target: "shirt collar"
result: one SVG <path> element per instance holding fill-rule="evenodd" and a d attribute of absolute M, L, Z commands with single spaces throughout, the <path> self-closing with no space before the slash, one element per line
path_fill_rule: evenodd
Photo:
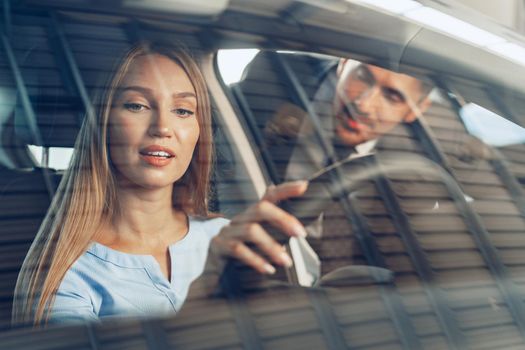
<path fill-rule="evenodd" d="M 133 268 L 142 268 L 150 266 L 157 263 L 153 255 L 145 254 L 134 254 L 120 251 L 109 247 L 93 240 L 88 247 L 86 252 L 96 256 L 101 259 L 122 267 Z M 188 232 L 182 239 L 169 245 L 167 249 L 183 249 L 192 239 L 195 234 L 199 235 L 194 231 L 198 228 L 196 224 L 195 219 L 189 216 L 188 221 Z"/>
<path fill-rule="evenodd" d="M 360 154 L 365 154 L 369 153 L 374 149 L 376 145 L 378 140 L 377 139 L 373 139 L 360 144 L 354 147 L 357 154 L 362 155 Z"/>

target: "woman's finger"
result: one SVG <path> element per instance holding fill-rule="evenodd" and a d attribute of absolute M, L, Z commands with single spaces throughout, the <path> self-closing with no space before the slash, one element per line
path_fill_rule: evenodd
<path fill-rule="evenodd" d="M 281 245 L 267 233 L 261 225 L 254 223 L 245 225 L 244 230 L 246 239 L 254 244 L 267 256 L 275 263 L 289 267 L 293 265 L 292 259 L 290 257 L 283 246 Z"/>
<path fill-rule="evenodd" d="M 292 266 L 292 260 L 283 247 L 262 227 L 261 223 L 266 222 L 288 236 L 306 236 L 306 231 L 301 223 L 293 216 L 277 206 L 276 203 L 287 198 L 301 195 L 306 191 L 308 182 L 304 181 L 292 182 L 269 187 L 262 200 L 236 216 L 232 220 L 212 241 L 212 248 L 223 255 L 235 257 L 261 273 L 275 273 L 275 268 L 264 258 L 245 244 L 245 242 L 250 242 L 256 245 L 258 249 L 275 263 L 286 266 Z"/>
<path fill-rule="evenodd" d="M 288 182 L 275 186 L 273 185 L 268 187 L 266 192 L 262 199 L 269 201 L 273 203 L 277 203 L 282 200 L 292 197 L 296 197 L 302 195 L 306 190 L 308 186 L 308 181 L 300 180 L 301 181 Z"/>
<path fill-rule="evenodd" d="M 240 244 L 246 242 L 253 243 L 260 251 L 271 259 L 275 263 L 289 267 L 293 265 L 292 259 L 286 252 L 285 248 L 272 237 L 266 231 L 260 224 L 253 222 L 248 222 L 243 224 L 239 223 L 235 225 L 230 224 L 223 229 L 220 234 L 213 238 L 211 246 L 213 250 L 221 255 L 232 256 L 239 256 L 238 250 L 244 250 L 244 246 Z"/>
<path fill-rule="evenodd" d="M 231 240 L 228 242 L 229 248 L 229 255 L 241 261 L 245 264 L 253 268 L 261 273 L 268 274 L 274 274 L 276 271 L 275 267 L 268 263 L 269 262 L 256 253 L 240 240 Z"/>
<path fill-rule="evenodd" d="M 252 206 L 245 212 L 235 217 L 232 221 L 232 225 L 243 225 L 255 222 L 261 223 L 262 222 L 266 222 L 283 233 L 289 236 L 295 236 L 306 237 L 306 231 L 298 219 L 293 216 L 269 201 L 263 200 Z"/>

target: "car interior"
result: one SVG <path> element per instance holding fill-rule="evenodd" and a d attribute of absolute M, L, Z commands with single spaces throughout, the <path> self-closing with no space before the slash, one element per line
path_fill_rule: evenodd
<path fill-rule="evenodd" d="M 521 348 L 525 342 L 525 165 L 524 144 L 492 147 L 470 133 L 460 114 L 466 103 L 476 103 L 522 125 L 518 117 L 525 93 L 514 85 L 492 92 L 491 88 L 504 85 L 506 75 L 489 87 L 484 81 L 497 73 L 489 73 L 476 80 L 475 69 L 439 75 L 442 65 L 433 70 L 414 59 L 426 57 L 418 45 L 428 33 L 417 36 L 400 65 L 398 45 L 389 38 L 375 41 L 365 50 L 367 38 L 353 34 L 348 44 L 318 43 L 330 34 L 334 43 L 347 39 L 352 23 L 338 31 L 324 28 L 331 18 L 310 17 L 311 7 L 294 4 L 280 8 L 283 19 L 276 28 L 268 18 L 272 5 L 253 7 L 254 14 L 240 12 L 237 2 L 214 23 L 207 18 L 172 20 L 168 15 L 140 16 L 140 11 L 88 12 L 81 1 L 76 5 L 50 1 L 38 8 L 30 1 L 14 8 L 1 7 L 10 23 L 3 23 L 0 63 L 0 348 L 32 349 L 37 342 L 42 348 L 115 349 L 172 348 L 203 349 L 218 348 L 355 349 L 418 348 Z M 23 260 L 66 170 L 49 167 L 53 152 L 74 147 L 76 136 L 85 114 L 93 113 L 92 96 L 100 92 L 115 55 L 133 43 L 145 39 L 169 43 L 176 42 L 188 48 L 198 60 L 209 83 L 214 122 L 215 159 L 210 209 L 229 217 L 258 200 L 266 185 L 282 183 L 301 137 L 296 120 L 300 115 L 320 125 L 313 104 L 330 104 L 331 100 L 317 100 L 317 87 L 324 72 L 342 57 L 431 80 L 434 86 L 431 94 L 432 104 L 414 123 L 399 125 L 376 144 L 376 154 L 351 163 L 356 179 L 351 190 L 336 193 L 324 209 L 323 235 L 306 238 L 319 263 L 320 275 L 310 286 L 303 285 L 285 269 L 270 277 L 257 275 L 251 269 L 233 260 L 223 266 L 210 258 L 205 273 L 192 285 L 185 307 L 175 317 L 110 321 L 94 325 L 60 326 L 38 329 L 10 326 L 14 285 Z M 261 49 L 243 71 L 242 80 L 228 85 L 222 80 L 215 61 L 218 49 L 255 48 Z M 341 181 L 346 167 L 328 181 Z M 234 27 L 245 23 L 245 32 L 236 32 Z M 276 238 L 286 245 L 287 240 L 275 232 Z M 322 139 L 321 131 L 314 128 L 312 132 Z M 40 160 L 30 149 L 39 149 Z M 396 19 L 384 23 L 394 27 Z M 376 46 L 388 52 L 376 53 Z"/>
<path fill-rule="evenodd" d="M 354 195 L 348 196 L 346 205 L 335 203 L 327 212 L 329 216 L 322 237 L 313 244 L 322 262 L 323 274 L 351 264 L 377 266 L 389 269 L 395 273 L 395 287 L 387 293 L 390 303 L 397 299 L 398 304 L 411 305 L 410 299 L 424 300 L 423 295 L 427 296 L 429 302 L 419 306 L 427 311 L 416 316 L 406 309 L 404 314 L 417 318 L 421 317 L 441 328 L 443 332 L 463 346 L 471 346 L 468 328 L 474 331 L 480 325 L 469 322 L 469 316 L 488 325 L 489 319 L 501 324 L 501 319 L 473 316 L 491 313 L 493 306 L 486 300 L 498 300 L 498 316 L 508 317 L 509 325 L 506 335 L 513 334 L 518 337 L 522 314 L 518 311 L 523 297 L 519 295 L 519 280 L 512 277 L 517 261 L 510 262 L 512 252 L 520 243 L 508 241 L 520 237 L 509 232 L 523 230 L 522 209 L 519 196 L 508 189 L 519 185 L 502 156 L 467 133 L 458 113 L 459 102 L 437 90 L 433 103 L 422 118 L 404 128 L 399 128 L 382 139 L 381 147 L 393 153 L 393 162 L 400 160 L 399 152 L 423 155 L 441 167 L 446 176 L 430 176 L 425 172 L 418 173 L 418 169 L 391 174 L 387 172 L 360 187 Z M 288 103 L 298 105 L 305 110 L 317 83 L 312 83 L 319 70 L 315 69 L 316 59 L 308 55 L 261 52 L 248 67 L 243 80 L 234 89 L 249 111 L 244 116 L 253 116 L 258 129 L 252 132 L 263 134 L 268 116 L 276 115 L 278 107 Z M 293 140 L 286 139 L 288 135 L 259 146 L 261 150 L 268 150 L 268 156 L 275 169 L 289 161 L 283 158 L 290 153 L 274 147 L 294 148 Z M 455 306 L 454 301 L 469 298 L 469 308 Z M 499 288 L 501 279 L 510 282 L 505 288 Z M 272 94 L 281 92 L 283 83 L 288 88 L 277 97 Z M 456 329 L 464 329 L 467 336 L 456 333 Z M 301 81 L 301 85 L 292 86 L 292 81 Z M 298 97 L 310 94 L 310 98 L 305 100 Z"/>

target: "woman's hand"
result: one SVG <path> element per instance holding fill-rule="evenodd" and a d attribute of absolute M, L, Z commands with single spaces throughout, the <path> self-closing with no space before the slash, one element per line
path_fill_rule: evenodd
<path fill-rule="evenodd" d="M 292 260 L 283 247 L 266 232 L 262 224 L 267 223 L 290 237 L 306 236 L 306 232 L 299 220 L 276 205 L 281 200 L 302 195 L 307 190 L 308 181 L 287 182 L 277 186 L 270 186 L 261 200 L 233 218 L 229 225 L 225 226 L 217 236 L 211 241 L 211 248 L 220 255 L 234 257 L 242 261 L 261 273 L 272 274 L 276 271 L 267 259 L 276 264 L 283 265 L 288 267 L 292 265 Z M 261 256 L 248 247 L 245 243 L 253 243 L 264 253 L 266 257 Z"/>

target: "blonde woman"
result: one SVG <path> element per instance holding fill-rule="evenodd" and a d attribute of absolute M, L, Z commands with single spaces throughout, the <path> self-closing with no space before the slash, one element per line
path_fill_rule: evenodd
<path fill-rule="evenodd" d="M 276 206 L 278 200 L 303 194 L 307 183 L 292 183 L 270 188 L 262 200 L 231 220 L 209 215 L 207 205 L 212 149 L 210 104 L 204 80 L 195 62 L 183 51 L 150 44 L 140 44 L 131 49 L 123 58 L 112 75 L 94 117 L 85 119 L 77 139 L 75 155 L 23 264 L 16 286 L 12 320 L 14 324 L 42 325 L 51 322 L 95 321 L 114 316 L 139 315 L 154 315 L 177 312 L 185 299 L 190 283 L 202 273 L 210 242 L 219 254 L 238 258 L 262 273 L 272 274 L 275 270 L 272 264 L 291 265 L 291 258 L 263 229 L 262 222 L 268 222 L 290 236 L 305 235 L 304 229 L 296 219 Z M 247 241 L 256 244 L 267 256 L 258 255 L 246 245 Z"/>

